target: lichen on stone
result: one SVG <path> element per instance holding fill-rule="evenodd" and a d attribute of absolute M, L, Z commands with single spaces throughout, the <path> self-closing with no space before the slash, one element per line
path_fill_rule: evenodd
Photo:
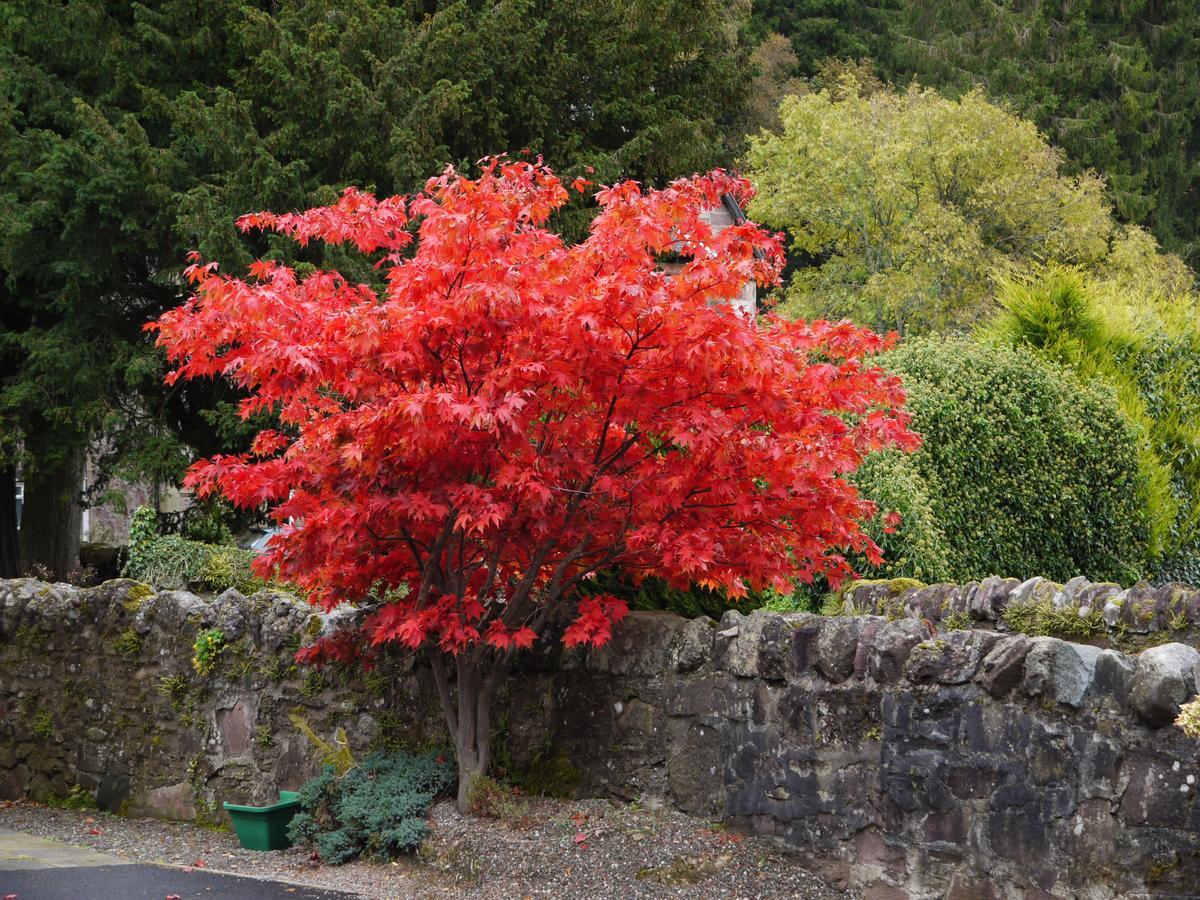
<path fill-rule="evenodd" d="M 1174 723 L 1178 727 L 1188 736 L 1200 740 L 1200 696 L 1197 697 L 1181 706 L 1179 714 Z"/>

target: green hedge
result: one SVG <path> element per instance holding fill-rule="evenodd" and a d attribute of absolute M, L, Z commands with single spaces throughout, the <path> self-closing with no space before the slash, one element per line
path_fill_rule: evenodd
<path fill-rule="evenodd" d="M 939 559 L 936 549 L 939 529 L 948 565 L 944 577 L 962 581 L 994 574 L 1025 578 L 1036 574 L 1062 581 L 1081 573 L 1095 580 L 1126 581 L 1140 577 L 1146 565 L 1149 530 L 1135 434 L 1110 391 L 1084 382 L 1029 350 L 959 339 L 913 339 L 880 358 L 881 363 L 904 378 L 914 429 L 924 436 L 923 447 L 909 457 L 887 462 L 892 473 L 863 472 L 863 492 L 887 507 L 889 494 L 910 497 L 920 514 L 919 527 L 892 537 L 887 548 L 893 561 Z M 914 574 L 901 567 L 888 574 Z M 921 510 L 927 501 L 933 522 Z"/>
<path fill-rule="evenodd" d="M 874 501 L 879 506 L 879 515 L 865 528 L 884 553 L 884 564 L 873 568 L 863 559 L 851 559 L 857 571 L 871 571 L 872 577 L 911 578 L 927 583 L 949 580 L 954 575 L 949 544 L 938 517 L 930 488 L 931 480 L 923 476 L 909 455 L 896 451 L 884 451 L 867 457 L 852 478 L 862 495 Z M 882 516 L 893 511 L 901 514 L 900 524 L 890 533 L 883 527 Z"/>

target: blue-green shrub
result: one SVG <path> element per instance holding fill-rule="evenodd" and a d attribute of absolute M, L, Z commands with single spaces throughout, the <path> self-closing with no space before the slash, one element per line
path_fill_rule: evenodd
<path fill-rule="evenodd" d="M 431 755 L 414 756 L 401 751 L 380 751 L 369 755 L 339 779 L 332 766 L 327 766 L 322 773 L 305 784 L 300 791 L 301 811 L 290 822 L 288 833 L 294 843 L 314 845 L 322 860 L 330 864 L 339 865 L 361 857 L 384 858 L 416 848 L 428 833 L 427 814 L 434 800 L 454 784 L 455 768 Z"/>

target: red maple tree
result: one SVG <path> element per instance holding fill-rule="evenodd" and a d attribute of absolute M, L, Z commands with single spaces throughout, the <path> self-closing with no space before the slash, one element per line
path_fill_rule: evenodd
<path fill-rule="evenodd" d="M 598 211 L 586 240 L 571 246 L 546 227 L 549 217 L 568 200 L 568 189 L 542 164 L 491 159 L 475 180 L 448 170 L 415 196 L 381 199 L 349 188 L 334 205 L 295 214 L 260 213 L 240 219 L 242 229 L 268 228 L 299 241 L 349 244 L 377 264 L 379 286 L 353 282 L 334 270 L 306 274 L 265 259 L 236 279 L 197 259 L 186 271 L 195 295 L 151 325 L 176 367 L 168 379 L 224 376 L 244 389 L 243 415 L 272 410 L 281 427 L 259 433 L 248 455 L 214 457 L 193 466 L 186 483 L 203 495 L 216 491 L 245 508 L 267 504 L 280 529 L 259 569 L 305 587 L 325 607 L 377 598 L 364 630 L 370 643 L 396 642 L 427 655 L 458 754 L 461 802 L 488 762 L 489 706 L 514 651 L 533 646 L 556 610 L 569 609 L 566 645 L 602 645 L 628 610 L 616 597 L 578 595 L 581 580 L 615 566 L 637 579 L 651 574 L 674 584 L 720 586 L 736 597 L 752 586 L 790 590 L 793 579 L 846 576 L 845 549 L 879 557 L 859 525 L 875 511 L 846 480 L 867 452 L 887 446 L 913 447 L 898 381 L 864 359 L 889 342 L 847 323 L 799 322 L 741 316 L 728 305 L 748 280 L 775 284 L 784 261 L 778 238 L 747 222 L 716 233 L 701 215 L 728 193 L 745 202 L 752 191 L 747 181 L 719 171 L 648 192 L 630 181 L 597 191 Z M 665 254 L 683 260 L 682 270 L 667 276 L 659 265 Z M 346 642 L 323 651 L 350 653 Z"/>

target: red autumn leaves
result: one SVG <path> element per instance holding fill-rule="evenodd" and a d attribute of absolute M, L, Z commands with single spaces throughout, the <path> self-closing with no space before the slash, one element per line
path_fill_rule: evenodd
<path fill-rule="evenodd" d="M 570 645 L 602 645 L 628 610 L 620 600 L 603 596 L 577 599 L 579 585 L 597 570 L 618 566 L 635 579 L 653 575 L 682 586 L 695 582 L 740 593 L 824 574 L 835 582 L 850 572 L 842 552 L 879 553 L 859 524 L 875 512 L 846 480 L 866 453 L 887 446 L 913 447 L 899 384 L 867 359 L 889 342 L 849 324 L 744 319 L 727 306 L 748 280 L 774 284 L 784 263 L 777 238 L 746 222 L 715 234 L 702 215 L 726 194 L 747 200 L 749 184 L 720 171 L 649 191 L 628 182 L 597 191 L 598 210 L 586 241 L 568 246 L 546 224 L 569 196 L 555 175 L 541 164 L 490 160 L 476 180 L 447 171 L 414 197 L 377 199 L 350 188 L 335 205 L 298 214 L 246 216 L 242 228 L 270 228 L 299 241 L 350 245 L 376 268 L 378 283 L 367 285 L 326 269 L 304 275 L 275 261 L 260 261 L 243 280 L 196 259 L 187 271 L 196 294 L 153 325 L 176 368 L 171 378 L 228 377 L 244 389 L 243 414 L 271 410 L 280 424 L 258 436 L 247 455 L 214 457 L 194 465 L 187 483 L 202 494 L 218 491 L 244 507 L 268 504 L 281 528 L 261 566 L 310 590 L 326 606 L 388 592 L 365 626 L 371 641 L 458 654 L 529 649 L 557 606 L 571 606 L 563 641 Z M 668 277 L 659 265 L 665 253 L 684 258 L 683 270 Z M 310 651 L 336 658 L 357 652 L 346 646 Z"/>

